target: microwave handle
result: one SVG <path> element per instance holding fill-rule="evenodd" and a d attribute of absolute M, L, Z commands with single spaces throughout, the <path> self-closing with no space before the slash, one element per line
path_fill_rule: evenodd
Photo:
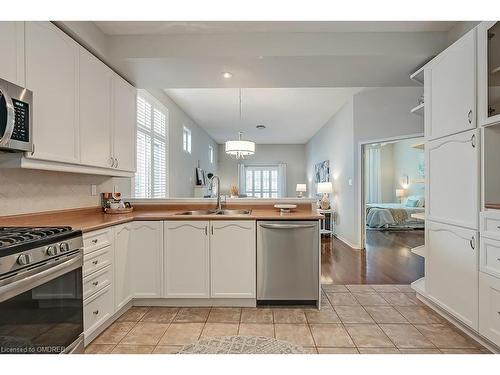
<path fill-rule="evenodd" d="M 35 272 L 30 275 L 2 286 L 0 286 L 0 302 L 4 301 L 27 291 L 45 283 L 76 269 L 82 267 L 83 259 L 81 252 L 78 253 L 56 265 L 49 265 L 51 267 L 37 273 L 36 269 L 30 270 Z"/>
<path fill-rule="evenodd" d="M 15 114 L 14 107 L 12 103 L 12 100 L 10 96 L 4 88 L 0 86 L 0 93 L 5 99 L 6 104 L 7 120 L 5 130 L 3 135 L 0 135 L 0 146 L 6 146 L 10 140 L 14 129 L 15 121 Z"/>

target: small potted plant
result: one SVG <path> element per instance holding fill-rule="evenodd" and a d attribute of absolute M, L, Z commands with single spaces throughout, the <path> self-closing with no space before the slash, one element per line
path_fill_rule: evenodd
<path fill-rule="evenodd" d="M 230 197 L 233 198 L 238 198 L 239 196 L 239 191 L 237 186 L 233 185 L 231 185 L 230 190 Z"/>

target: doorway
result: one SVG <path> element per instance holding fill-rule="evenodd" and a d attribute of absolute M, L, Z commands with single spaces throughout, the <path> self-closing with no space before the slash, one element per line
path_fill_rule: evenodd
<path fill-rule="evenodd" d="M 425 210 L 425 163 L 424 142 L 422 137 L 388 140 L 380 142 L 373 142 L 362 145 L 362 185 L 361 194 L 362 216 L 362 237 L 367 267 L 375 273 L 382 273 L 389 274 L 390 278 L 407 282 L 412 282 L 423 276 L 424 270 L 424 258 L 418 255 L 418 247 L 424 245 L 425 241 L 424 229 L 425 223 L 423 217 Z"/>

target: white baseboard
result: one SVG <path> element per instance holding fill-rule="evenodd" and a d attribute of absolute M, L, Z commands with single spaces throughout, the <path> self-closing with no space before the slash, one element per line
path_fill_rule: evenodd
<path fill-rule="evenodd" d="M 363 248 L 358 244 L 356 244 L 356 245 L 352 243 L 343 237 L 337 234 L 334 234 L 334 236 L 338 239 L 343 242 L 350 247 L 357 250 L 361 250 Z"/>
<path fill-rule="evenodd" d="M 496 354 L 500 354 L 500 348 L 493 343 L 465 325 L 454 317 L 444 310 L 439 306 L 433 302 L 417 292 L 417 298 L 421 301 L 426 305 L 432 309 L 445 319 L 467 335 L 491 351 Z"/>

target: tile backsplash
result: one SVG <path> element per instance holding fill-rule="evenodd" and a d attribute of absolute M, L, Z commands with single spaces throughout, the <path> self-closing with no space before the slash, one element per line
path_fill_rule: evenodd
<path fill-rule="evenodd" d="M 99 193 L 103 191 L 113 191 L 113 178 L 106 176 L 87 175 L 23 169 L 0 169 L 0 216 L 21 214 L 46 211 L 95 206 L 99 205 Z M 91 184 L 97 185 L 97 196 L 91 196 Z"/>

